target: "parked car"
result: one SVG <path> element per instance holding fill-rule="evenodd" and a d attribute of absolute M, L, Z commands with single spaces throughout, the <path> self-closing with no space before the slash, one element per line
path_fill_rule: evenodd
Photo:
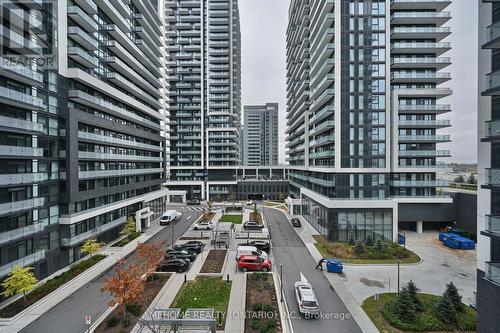
<path fill-rule="evenodd" d="M 246 204 L 250 206 L 252 206 L 254 204 L 253 200 L 248 200 Z"/>
<path fill-rule="evenodd" d="M 242 272 L 251 271 L 261 271 L 266 272 L 272 270 L 272 264 L 269 258 L 262 258 L 258 256 L 252 255 L 246 255 L 240 257 L 238 261 L 238 267 Z"/>
<path fill-rule="evenodd" d="M 196 244 L 180 244 L 178 245 L 174 245 L 172 249 L 180 251 L 184 250 L 189 252 L 190 251 L 200 254 L 203 250 L 203 247 Z"/>
<path fill-rule="evenodd" d="M 251 246 L 241 245 L 237 247 L 236 260 L 240 260 L 238 259 L 242 256 L 249 255 L 254 255 L 263 258 L 267 258 L 268 256 L 266 252 L 258 249 L 254 246 Z"/>
<path fill-rule="evenodd" d="M 295 227 L 301 227 L 301 223 L 299 219 L 297 218 L 292 218 L 291 221 L 292 226 Z"/>
<path fill-rule="evenodd" d="M 160 224 L 161 226 L 165 225 L 169 225 L 172 222 L 178 219 L 182 216 L 182 213 L 175 210 L 167 210 L 160 218 Z"/>
<path fill-rule="evenodd" d="M 189 262 L 185 260 L 176 258 L 170 258 L 162 261 L 158 267 L 157 270 L 161 272 L 176 272 L 181 273 L 187 271 L 189 268 Z"/>
<path fill-rule="evenodd" d="M 211 221 L 203 220 L 205 221 L 201 221 L 194 224 L 193 229 L 196 230 L 212 230 L 214 227 L 213 223 Z"/>
<path fill-rule="evenodd" d="M 166 255 L 167 258 L 171 258 L 172 257 L 180 259 L 188 260 L 191 262 L 192 262 L 196 259 L 197 253 L 193 251 L 181 250 L 176 250 L 170 249 L 172 250 L 167 250 Z"/>
<path fill-rule="evenodd" d="M 256 240 L 245 243 L 238 244 L 241 246 L 253 246 L 255 247 L 261 251 L 263 251 L 267 253 L 270 253 L 271 247 L 269 242 L 259 240 Z"/>
<path fill-rule="evenodd" d="M 253 221 L 248 221 L 243 224 L 243 229 L 246 230 L 261 230 L 265 227 L 264 226 L 263 224 L 258 224 L 257 222 Z"/>
<path fill-rule="evenodd" d="M 200 205 L 200 200 L 198 199 L 191 199 L 186 201 L 186 205 Z"/>
<path fill-rule="evenodd" d="M 204 242 L 193 240 L 189 240 L 191 241 L 187 241 L 187 242 L 183 244 L 195 245 L 202 246 L 200 247 L 205 247 L 205 243 L 202 243 Z"/>
<path fill-rule="evenodd" d="M 310 284 L 302 273 L 300 273 L 301 277 L 301 281 L 297 281 L 294 286 L 296 299 L 298 305 L 299 313 L 303 315 L 307 318 L 313 318 L 318 315 L 320 311 L 318 303 L 314 292 Z"/>

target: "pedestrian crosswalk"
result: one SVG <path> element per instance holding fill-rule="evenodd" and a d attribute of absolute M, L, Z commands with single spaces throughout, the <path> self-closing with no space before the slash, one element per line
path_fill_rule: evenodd
<path fill-rule="evenodd" d="M 184 209 L 190 211 L 195 211 L 202 212 L 206 209 L 203 207 L 187 206 L 185 207 L 184 208 Z"/>

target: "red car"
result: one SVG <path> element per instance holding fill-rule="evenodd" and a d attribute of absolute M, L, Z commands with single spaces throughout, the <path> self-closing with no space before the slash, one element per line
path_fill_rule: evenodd
<path fill-rule="evenodd" d="M 238 267 L 242 272 L 251 271 L 261 271 L 266 272 L 271 270 L 272 266 L 271 261 L 267 258 L 263 258 L 258 256 L 252 255 L 241 255 L 238 262 Z"/>

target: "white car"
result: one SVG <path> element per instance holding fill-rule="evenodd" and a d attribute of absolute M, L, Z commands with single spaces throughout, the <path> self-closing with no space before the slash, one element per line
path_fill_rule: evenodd
<path fill-rule="evenodd" d="M 253 200 L 249 200 L 246 202 L 248 203 L 246 204 L 250 206 L 254 204 Z"/>
<path fill-rule="evenodd" d="M 201 221 L 199 222 L 194 224 L 193 229 L 194 230 L 212 230 L 214 227 L 213 223 L 210 221 Z"/>
<path fill-rule="evenodd" d="M 294 286 L 296 299 L 298 307 L 299 313 L 303 315 L 307 318 L 315 318 L 320 312 L 318 303 L 314 292 L 310 284 L 302 273 L 300 273 L 301 277 L 301 281 L 297 281 Z"/>

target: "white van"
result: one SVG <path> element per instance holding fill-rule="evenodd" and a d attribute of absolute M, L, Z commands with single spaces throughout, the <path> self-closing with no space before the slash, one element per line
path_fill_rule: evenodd
<path fill-rule="evenodd" d="M 268 255 L 265 251 L 262 251 L 258 249 L 254 246 L 238 246 L 237 250 L 236 259 L 238 261 L 241 255 L 255 255 L 265 259 L 266 257 L 267 259 Z"/>
<path fill-rule="evenodd" d="M 169 225 L 171 221 L 172 222 L 176 220 L 182 216 L 182 213 L 175 210 L 167 210 L 160 218 L 160 225 Z"/>

